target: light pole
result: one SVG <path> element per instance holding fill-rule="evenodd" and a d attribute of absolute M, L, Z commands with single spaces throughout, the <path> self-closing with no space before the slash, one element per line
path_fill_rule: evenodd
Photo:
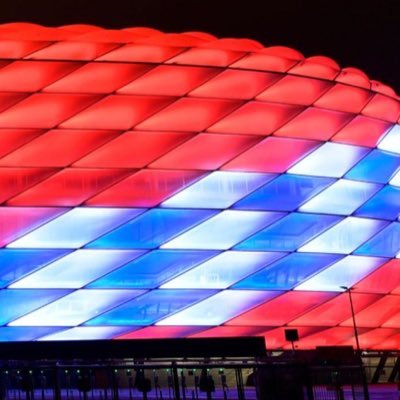
<path fill-rule="evenodd" d="M 346 286 L 340 286 L 341 289 L 343 289 L 348 293 L 349 297 L 350 306 L 352 317 L 354 332 L 356 343 L 356 352 L 359 363 L 362 380 L 363 381 L 364 397 L 365 400 L 369 400 L 369 394 L 367 381 L 363 364 L 361 356 L 361 352 L 356 321 L 354 307 L 353 303 L 352 294 L 351 292 L 354 288 Z"/>
<path fill-rule="evenodd" d="M 358 332 L 356 323 L 354 307 L 352 298 L 352 294 L 351 292 L 352 288 L 350 287 L 344 286 L 340 286 L 340 288 L 345 290 L 348 294 L 349 296 L 350 306 L 352 317 L 354 332 L 356 343 L 356 347 L 359 357 L 361 357 L 361 351 L 359 341 Z"/>

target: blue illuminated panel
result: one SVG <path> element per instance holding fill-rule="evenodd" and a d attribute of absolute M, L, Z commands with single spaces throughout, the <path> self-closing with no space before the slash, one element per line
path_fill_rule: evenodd
<path fill-rule="evenodd" d="M 140 209 L 112 208 L 75 208 L 8 245 L 7 247 L 16 248 L 79 248 L 91 241 L 140 214 L 144 211 Z"/>
<path fill-rule="evenodd" d="M 64 296 L 70 292 L 66 290 L 50 290 L 8 289 L 0 290 L 0 307 L 1 311 L 0 316 L 0 325 L 4 325 L 17 318 Z M 44 326 L 50 326 L 53 324 L 44 324 Z"/>
<path fill-rule="evenodd" d="M 131 327 L 101 326 L 97 327 L 84 327 L 80 326 L 69 329 L 63 330 L 43 336 L 38 340 L 43 341 L 54 341 L 97 340 L 102 340 L 111 339 L 124 333 L 133 331 L 135 329 Z M 13 327 L 14 330 L 21 327 Z"/>
<path fill-rule="evenodd" d="M 364 203 L 381 188 L 381 185 L 370 183 L 341 179 L 300 207 L 300 211 L 322 213 L 329 213 L 343 215 L 350 215 L 360 206 Z"/>
<path fill-rule="evenodd" d="M 270 265 L 258 272 L 252 275 L 233 286 L 236 289 L 255 289 L 278 290 L 289 290 L 315 273 L 338 260 L 342 256 L 330 254 L 293 253 L 285 257 Z"/>
<path fill-rule="evenodd" d="M 227 210 L 222 212 L 198 226 L 186 232 L 169 242 L 161 246 L 162 248 L 203 249 L 208 249 L 225 250 L 230 248 L 247 237 L 266 226 L 272 223 L 283 216 L 283 213 L 271 212 L 241 211 Z"/>
<path fill-rule="evenodd" d="M 210 326 L 219 325 L 236 316 L 262 303 L 267 301 L 280 294 L 281 292 L 234 290 L 224 290 L 196 304 L 170 316 L 158 322 L 157 325 L 189 325 Z"/>
<path fill-rule="evenodd" d="M 394 127 L 389 130 L 389 131 L 379 143 L 377 147 L 381 150 L 395 153 L 400 154 L 400 125 L 395 125 Z"/>
<path fill-rule="evenodd" d="M 271 174 L 250 173 L 242 172 L 228 172 L 216 171 L 178 193 L 163 203 L 162 205 L 166 207 L 191 208 L 226 208 L 267 182 L 272 179 L 275 175 Z"/>
<path fill-rule="evenodd" d="M 155 250 L 138 259 L 133 261 L 92 283 L 89 287 L 96 288 L 138 288 L 149 289 L 157 287 L 162 283 L 183 272 L 205 261 L 218 253 L 214 251 L 199 251 Z"/>
<path fill-rule="evenodd" d="M 3 288 L 27 274 L 40 268 L 45 265 L 50 263 L 62 256 L 68 254 L 68 251 L 51 249 L 47 250 L 42 250 L 8 249 L 0 249 L 0 287 Z"/>
<path fill-rule="evenodd" d="M 331 266 L 325 269 L 308 280 L 304 282 L 295 288 L 296 290 L 315 291 L 334 291 L 338 292 L 343 290 L 340 286 L 352 287 L 357 282 L 383 264 L 387 260 L 383 258 L 366 257 L 358 256 L 347 256 Z"/>
<path fill-rule="evenodd" d="M 201 300 L 214 294 L 216 291 L 204 290 L 154 290 L 106 313 L 89 321 L 84 325 L 135 325 L 144 326 L 152 324 L 157 321 L 166 316 L 177 312 Z"/>
<path fill-rule="evenodd" d="M 81 288 L 96 279 L 143 254 L 143 251 L 135 250 L 128 251 L 114 250 L 78 250 L 31 274 L 9 286 L 15 288 Z"/>
<path fill-rule="evenodd" d="M 375 236 L 360 247 L 355 251 L 355 254 L 366 255 L 371 256 L 394 257 L 400 252 L 400 223 L 394 222 L 385 228 Z"/>
<path fill-rule="evenodd" d="M 235 204 L 233 208 L 238 209 L 282 211 L 293 211 L 300 205 L 335 181 L 333 178 L 312 177 L 306 176 L 284 174 L 263 186 Z"/>
<path fill-rule="evenodd" d="M 37 310 L 29 313 L 20 318 L 15 320 L 8 325 L 12 326 L 74 326 L 79 325 L 95 316 L 119 305 L 143 293 L 143 291 L 135 290 L 78 290 Z M 13 289 L 12 291 L 21 291 L 21 289 Z M 40 293 L 46 292 L 41 289 Z"/>
<path fill-rule="evenodd" d="M 387 222 L 378 220 L 350 217 L 348 217 L 330 229 L 300 248 L 298 251 L 305 252 L 337 253 L 344 254 L 348 254 L 352 252 L 363 243 L 373 236 L 387 225 Z"/>
<path fill-rule="evenodd" d="M 341 220 L 341 217 L 329 215 L 308 214 L 298 213 L 293 213 L 288 215 L 269 227 L 257 233 L 235 247 L 235 249 L 246 250 L 281 251 L 293 251 L 306 242 Z"/>
<path fill-rule="evenodd" d="M 361 207 L 356 211 L 355 215 L 360 216 L 366 217 L 383 219 L 394 220 L 399 216 L 400 210 L 400 188 L 395 187 L 387 185 L 373 197 Z"/>
<path fill-rule="evenodd" d="M 327 142 L 320 147 L 297 163 L 297 164 L 288 170 L 288 173 L 295 174 L 318 176 L 334 177 L 338 178 L 341 177 L 371 150 L 366 148 Z"/>
<path fill-rule="evenodd" d="M 182 289 L 186 288 L 199 289 L 223 289 L 227 288 L 236 282 L 257 271 L 261 268 L 273 262 L 277 259 L 285 255 L 285 253 L 280 253 L 233 251 L 227 251 L 218 255 L 198 266 L 162 285 L 162 288 L 175 289 Z"/>
<path fill-rule="evenodd" d="M 379 150 L 374 150 L 369 154 L 346 174 L 346 178 L 350 179 L 373 182 L 380 183 L 387 183 L 400 167 L 400 155 Z"/>
<path fill-rule="evenodd" d="M 152 209 L 139 217 L 123 225 L 117 229 L 101 237 L 86 247 L 93 248 L 125 248 L 150 249 L 156 247 L 184 231 L 202 222 L 211 216 L 215 215 L 215 211 L 207 210 L 185 210 L 163 209 Z"/>
<path fill-rule="evenodd" d="M 0 327 L 0 342 L 19 341 L 30 341 L 35 340 L 45 335 L 49 335 L 58 331 L 63 328 L 55 327 L 35 327 L 33 330 L 32 327 L 11 327 L 7 326 L 5 327 Z"/>

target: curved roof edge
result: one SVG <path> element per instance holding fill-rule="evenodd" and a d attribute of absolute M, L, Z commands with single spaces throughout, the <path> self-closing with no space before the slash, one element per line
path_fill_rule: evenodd
<path fill-rule="evenodd" d="M 107 29 L 97 26 L 86 24 L 75 24 L 56 27 L 47 27 L 33 23 L 21 22 L 0 24 L 0 40 L 43 41 L 67 41 L 128 44 L 129 43 L 161 45 L 176 47 L 194 47 L 259 54 L 261 56 L 291 60 L 291 68 L 287 72 L 295 74 L 337 81 L 343 83 L 368 89 L 400 100 L 400 98 L 391 87 L 380 82 L 371 79 L 361 70 L 352 67 L 342 68 L 331 58 L 319 55 L 306 58 L 300 51 L 284 46 L 275 46 L 267 47 L 255 40 L 243 38 L 218 38 L 210 33 L 200 32 L 166 33 L 153 28 L 145 27 L 130 27 L 122 29 Z"/>

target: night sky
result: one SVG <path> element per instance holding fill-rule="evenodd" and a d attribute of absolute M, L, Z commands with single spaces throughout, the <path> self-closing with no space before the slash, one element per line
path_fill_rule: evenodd
<path fill-rule="evenodd" d="M 140 0 L 106 0 L 0 0 L 0 23 L 21 21 L 38 23 L 49 26 L 55 26 L 76 23 L 88 23 L 110 28 L 120 28 L 132 26 L 148 26 L 168 32 L 195 31 L 206 31 L 221 37 L 245 37 L 255 39 L 266 45 L 282 45 L 295 48 L 307 56 L 316 55 L 324 55 L 334 58 L 342 67 L 351 66 L 361 68 L 373 79 L 379 80 L 393 87 L 400 94 L 400 0 L 368 0 L 362 1 L 308 0 L 230 0 Z"/>

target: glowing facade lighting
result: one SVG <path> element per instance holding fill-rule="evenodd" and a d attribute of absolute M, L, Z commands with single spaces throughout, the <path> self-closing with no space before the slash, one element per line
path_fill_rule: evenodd
<path fill-rule="evenodd" d="M 286 325 L 296 327 L 301 334 L 299 348 L 311 348 L 315 342 L 333 345 L 350 339 L 348 301 L 340 286 L 350 288 L 357 320 L 363 330 L 359 344 L 364 348 L 400 348 L 398 335 L 385 338 L 378 344 L 362 339 L 379 326 L 400 330 L 400 318 L 393 312 L 400 304 L 400 281 L 395 273 L 400 256 L 400 101 L 393 91 L 383 84 L 372 84 L 365 74 L 353 68 L 342 69 L 326 56 L 305 58 L 297 51 L 280 47 L 265 48 L 252 40 L 218 39 L 201 33 L 172 35 L 141 28 L 116 32 L 90 26 L 46 28 L 30 24 L 0 24 L 0 325 L 0 341 L 39 340 L 87 340 L 142 337 L 209 337 L 221 335 L 264 334 L 271 349 L 286 346 L 278 337 Z"/>

